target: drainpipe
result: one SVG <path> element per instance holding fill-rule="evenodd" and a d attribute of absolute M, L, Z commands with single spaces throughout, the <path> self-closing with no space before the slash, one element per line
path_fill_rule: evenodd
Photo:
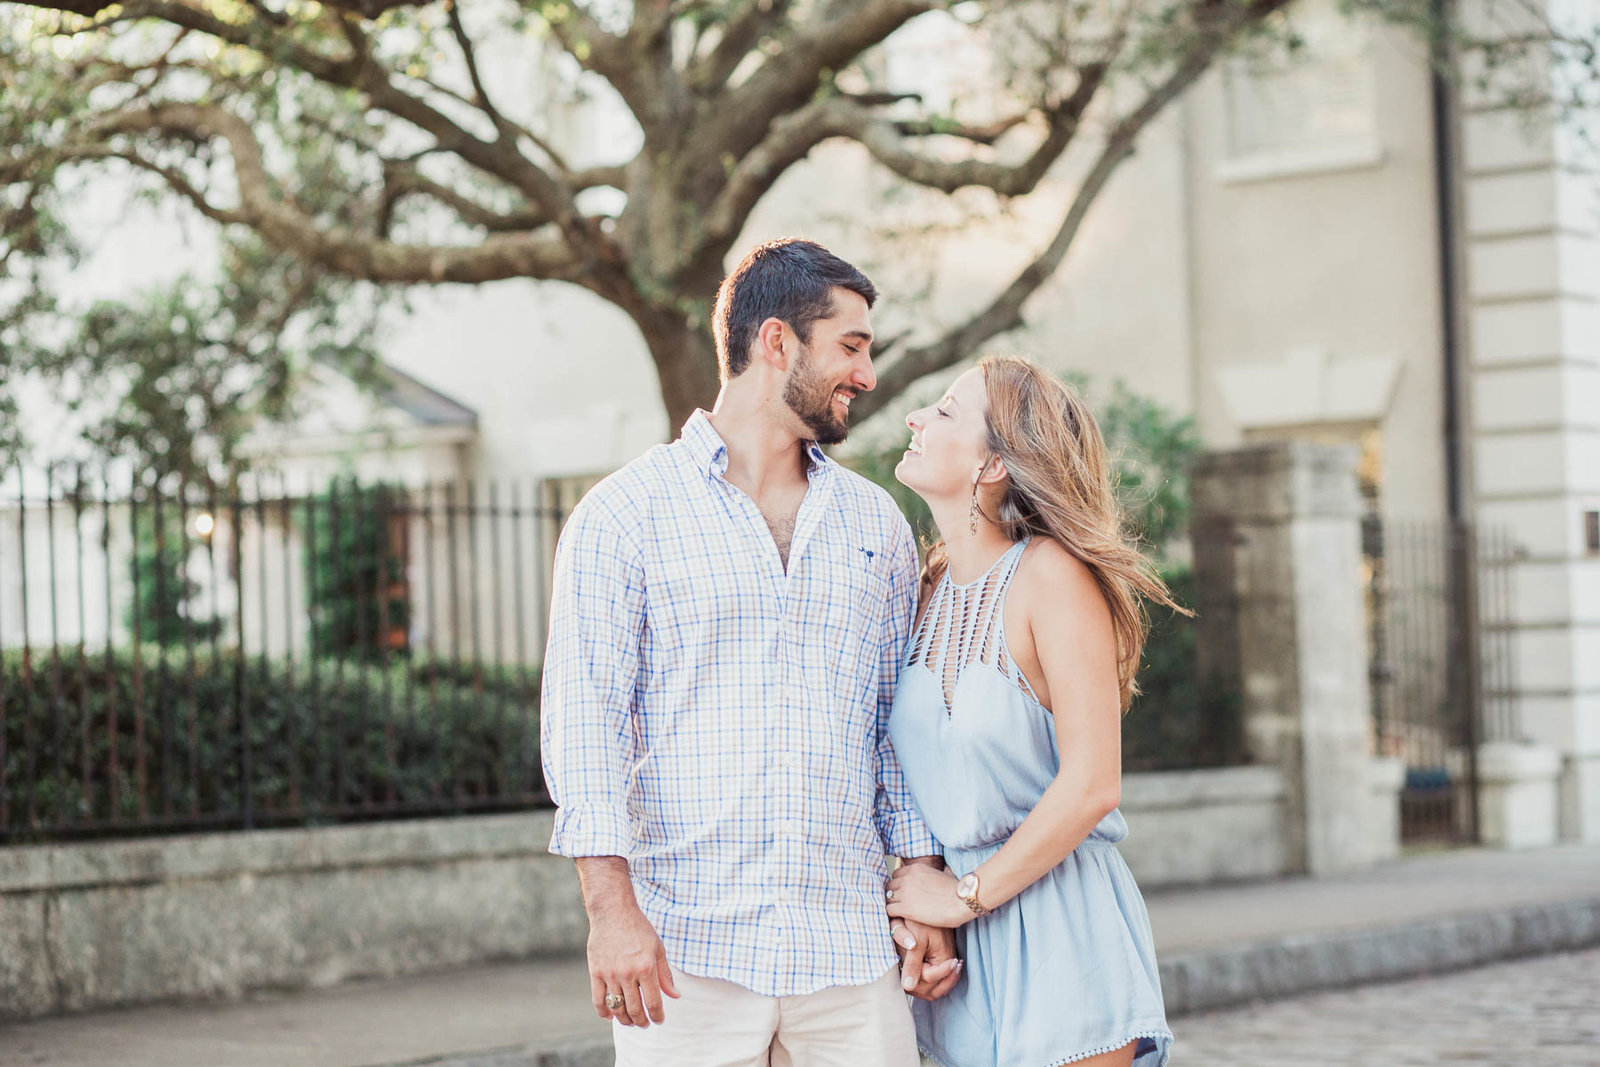
<path fill-rule="evenodd" d="M 1476 585 L 1476 537 L 1467 513 L 1463 422 L 1465 410 L 1462 333 L 1462 279 L 1459 217 L 1461 190 L 1456 93 L 1446 70 L 1455 71 L 1456 53 L 1444 30 L 1455 17 L 1455 0 L 1429 0 L 1430 17 L 1437 35 L 1429 49 L 1440 275 L 1444 455 L 1449 532 L 1448 575 L 1450 627 L 1447 661 L 1461 666 L 1451 673 L 1451 704 L 1465 708 L 1461 720 L 1466 761 L 1469 839 L 1482 841 L 1478 759 L 1481 700 Z"/>
<path fill-rule="evenodd" d="M 1435 39 L 1431 48 L 1431 89 L 1441 308 L 1443 376 L 1443 427 L 1447 514 L 1453 522 L 1464 522 L 1467 517 L 1464 478 L 1462 340 L 1461 274 L 1458 216 L 1460 199 L 1459 152 L 1455 91 L 1449 78 L 1440 68 L 1455 61 L 1454 51 L 1448 41 Z M 1454 0 L 1430 0 L 1430 12 L 1435 26 L 1442 27 L 1455 16 Z"/>
<path fill-rule="evenodd" d="M 1184 348 L 1189 377 L 1187 389 L 1190 414 L 1203 436 L 1210 427 L 1203 417 L 1202 372 L 1203 351 L 1199 335 L 1201 324 L 1201 308 L 1198 290 L 1199 269 L 1195 177 L 1196 153 L 1195 144 L 1195 91 L 1181 94 L 1177 104 L 1179 133 L 1180 173 L 1180 200 L 1184 301 Z"/>

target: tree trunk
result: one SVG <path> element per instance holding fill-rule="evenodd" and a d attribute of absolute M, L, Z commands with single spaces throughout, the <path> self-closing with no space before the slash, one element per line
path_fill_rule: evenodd
<path fill-rule="evenodd" d="M 694 323 L 668 313 L 656 311 L 634 317 L 643 334 L 658 372 L 660 390 L 667 412 L 670 438 L 674 437 L 696 408 L 710 408 L 718 395 L 719 383 L 714 346 L 708 323 Z"/>

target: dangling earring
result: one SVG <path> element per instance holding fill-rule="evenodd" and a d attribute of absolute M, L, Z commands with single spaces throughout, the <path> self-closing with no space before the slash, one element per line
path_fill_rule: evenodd
<path fill-rule="evenodd" d="M 977 497 L 981 478 L 994 456 L 990 456 L 979 469 L 974 479 L 971 502 L 969 510 L 969 532 L 975 535 L 977 531 L 978 520 L 980 513 Z"/>

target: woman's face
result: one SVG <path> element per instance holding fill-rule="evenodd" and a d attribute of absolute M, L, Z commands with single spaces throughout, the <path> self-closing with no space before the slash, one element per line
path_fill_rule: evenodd
<path fill-rule="evenodd" d="M 911 442 L 895 471 L 897 479 L 926 499 L 970 496 L 978 473 L 990 456 L 987 440 L 987 396 L 982 372 L 975 367 L 959 376 L 936 404 L 911 412 L 906 419 L 911 432 Z"/>

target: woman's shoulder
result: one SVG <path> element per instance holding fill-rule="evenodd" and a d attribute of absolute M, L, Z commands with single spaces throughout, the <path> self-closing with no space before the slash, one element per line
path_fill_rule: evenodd
<path fill-rule="evenodd" d="M 1017 573 L 1019 577 L 1025 576 L 1030 583 L 1036 581 L 1053 581 L 1094 580 L 1090 568 L 1051 536 L 1036 535 L 1031 537 L 1018 562 Z"/>
<path fill-rule="evenodd" d="M 1092 569 L 1054 538 L 1046 536 L 1034 536 L 1022 553 L 1013 581 L 1012 595 L 1020 598 L 1024 607 L 1056 608 L 1061 607 L 1071 608 L 1084 600 L 1101 601 L 1103 596 Z"/>

